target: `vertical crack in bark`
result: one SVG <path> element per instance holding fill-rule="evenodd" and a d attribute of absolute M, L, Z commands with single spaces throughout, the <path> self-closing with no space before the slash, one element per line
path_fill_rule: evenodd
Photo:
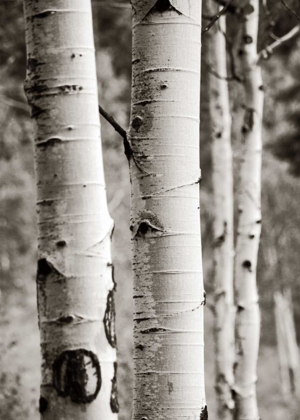
<path fill-rule="evenodd" d="M 112 380 L 112 384 L 110 402 L 110 406 L 113 413 L 118 413 L 119 411 L 118 395 L 117 382 L 117 362 L 114 362 L 114 376 Z"/>
<path fill-rule="evenodd" d="M 107 299 L 107 303 L 104 318 L 103 320 L 105 331 L 106 336 L 109 343 L 113 348 L 117 348 L 117 342 L 115 324 L 115 309 L 114 292 L 112 289 L 108 294 Z"/>

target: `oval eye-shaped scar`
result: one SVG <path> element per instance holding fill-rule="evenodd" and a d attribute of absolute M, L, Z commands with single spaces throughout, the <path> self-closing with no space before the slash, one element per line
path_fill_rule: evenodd
<path fill-rule="evenodd" d="M 96 399 L 101 387 L 101 373 L 100 364 L 97 355 L 92 352 L 85 349 L 78 349 L 76 350 L 66 351 L 60 354 L 53 363 L 53 385 L 60 397 L 70 397 L 72 402 L 77 403 L 89 403 Z"/>
<path fill-rule="evenodd" d="M 108 293 L 106 309 L 103 321 L 104 323 L 105 331 L 107 339 L 110 344 L 113 348 L 116 348 L 117 346 L 116 332 L 115 325 L 115 305 L 114 296 L 114 292 L 113 290 Z"/>

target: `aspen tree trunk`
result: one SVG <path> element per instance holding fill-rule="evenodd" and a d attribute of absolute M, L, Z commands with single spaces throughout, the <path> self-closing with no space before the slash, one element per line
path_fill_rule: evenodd
<path fill-rule="evenodd" d="M 204 297 L 202 277 L 199 203 L 199 102 L 200 78 L 201 0 L 192 0 L 185 2 L 178 0 L 132 0 L 133 12 L 133 68 L 131 124 L 129 134 L 133 154 L 130 161 L 132 192 L 131 224 L 133 248 L 134 290 L 134 397 L 133 420 L 186 419 L 208 419 L 205 400 L 203 344 L 203 311 Z"/>
<path fill-rule="evenodd" d="M 116 419 L 118 410 L 116 379 L 116 342 L 114 322 L 114 295 L 115 285 L 113 279 L 110 247 L 113 224 L 107 208 L 101 149 L 96 76 L 90 0 L 24 0 L 28 65 L 25 89 L 31 107 L 34 131 L 37 185 L 38 241 L 38 262 L 37 285 L 39 321 L 42 357 L 42 376 L 40 406 L 41 417 L 45 420 L 83 420 Z"/>
<path fill-rule="evenodd" d="M 207 38 L 208 64 L 219 77 L 209 74 L 209 95 L 212 145 L 212 172 L 214 203 L 214 260 L 215 318 L 216 371 L 216 388 L 218 396 L 218 419 L 229 420 L 233 418 L 234 402 L 232 396 L 232 389 L 234 381 L 235 341 L 234 337 L 235 323 L 235 312 L 233 288 L 234 258 L 233 213 L 233 177 L 231 135 L 231 119 L 228 88 L 228 82 L 223 79 L 227 77 L 226 55 L 226 41 L 224 35 L 226 31 L 226 19 L 223 15 L 219 20 L 204 36 L 204 42 Z M 210 0 L 205 0 L 205 15 L 214 16 L 218 11 L 218 7 Z"/>
<path fill-rule="evenodd" d="M 258 303 L 258 297 L 256 277 L 258 252 L 261 229 L 261 167 L 263 95 L 263 88 L 260 68 L 257 64 L 257 39 L 259 15 L 259 0 L 250 0 L 248 9 L 250 13 L 245 16 L 244 29 L 242 40 L 241 58 L 244 72 L 245 102 L 245 112 L 242 132 L 244 149 L 241 169 L 238 230 L 235 265 L 235 276 L 237 295 L 237 364 L 234 389 L 236 398 L 236 415 L 238 420 L 259 420 L 256 393 L 256 386 L 257 376 L 256 372 L 260 333 L 260 313 Z"/>
<path fill-rule="evenodd" d="M 277 346 L 279 361 L 280 377 L 280 381 L 283 398 L 286 404 L 291 401 L 291 392 L 290 381 L 289 364 L 288 355 L 286 347 L 284 330 L 283 327 L 282 319 L 281 296 L 279 292 L 274 293 L 274 300 L 275 308 L 274 306 L 275 314 L 275 321 L 277 341 Z"/>
<path fill-rule="evenodd" d="M 290 407 L 292 402 L 298 398 L 300 386 L 300 374 L 299 351 L 296 336 L 296 330 L 293 315 L 292 302 L 290 294 L 282 294 L 279 292 L 274 293 L 275 313 L 276 329 L 278 350 L 280 366 L 281 380 L 281 384 L 284 400 Z"/>

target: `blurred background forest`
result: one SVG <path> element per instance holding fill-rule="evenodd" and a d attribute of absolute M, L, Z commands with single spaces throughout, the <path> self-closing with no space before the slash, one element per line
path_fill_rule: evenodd
<path fill-rule="evenodd" d="M 38 408 L 40 370 L 39 361 L 39 338 L 37 325 L 35 284 L 36 262 L 36 239 L 35 182 L 30 114 L 23 90 L 26 68 L 26 58 L 22 0 L 1 0 L 0 6 L 0 310 L 0 418 L 8 420 L 35 420 L 39 419 Z M 265 91 L 262 197 L 263 228 L 259 256 L 258 279 L 262 317 L 262 330 L 258 377 L 258 394 L 261 417 L 265 420 L 277 420 L 286 418 L 286 409 L 280 393 L 280 382 L 276 344 L 273 298 L 274 291 L 291 287 L 294 303 L 297 333 L 300 339 L 300 310 L 297 304 L 300 300 L 300 234 L 300 193 L 300 37 L 295 37 L 277 49 L 268 61 L 262 62 Z M 127 161 L 124 154 L 122 140 L 109 124 L 102 120 L 102 139 L 109 208 L 116 225 L 113 241 L 113 257 L 116 270 L 117 292 L 117 329 L 118 339 L 120 420 L 129 420 L 131 416 L 132 380 L 132 280 L 130 257 L 130 235 L 129 226 L 130 186 Z M 127 0 L 116 2 L 107 1 L 93 1 L 94 23 L 100 105 L 126 129 L 129 123 L 131 64 L 131 8 Z M 207 67 L 203 62 L 201 120 L 201 164 L 202 170 L 201 205 L 204 275 L 208 302 L 212 301 L 212 200 L 209 122 L 206 87 Z M 280 0 L 270 2 L 269 9 L 262 7 L 259 49 L 271 42 L 269 32 L 281 37 L 299 22 L 296 17 L 287 11 Z M 233 121 L 233 136 L 235 179 L 235 190 L 238 190 L 238 171 L 241 154 L 240 130 L 242 123 L 243 88 L 234 80 L 230 84 Z M 206 375 L 208 404 L 211 420 L 216 418 L 215 404 L 212 314 L 207 304 L 206 311 Z M 235 41 L 239 30 L 237 21 L 228 16 L 229 40 Z M 298 2 L 289 1 L 292 8 L 300 14 Z M 239 48 L 234 43 L 233 50 Z"/>

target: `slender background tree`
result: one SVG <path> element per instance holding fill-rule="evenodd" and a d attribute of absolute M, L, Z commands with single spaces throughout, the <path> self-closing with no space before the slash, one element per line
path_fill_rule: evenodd
<path fill-rule="evenodd" d="M 248 12 L 244 16 L 242 39 L 242 47 L 240 51 L 243 73 L 243 81 L 245 90 L 244 119 L 241 133 L 244 144 L 241 167 L 238 207 L 239 212 L 235 264 L 235 278 L 237 294 L 237 366 L 235 372 L 235 385 L 234 385 L 237 419 L 259 420 L 256 392 L 258 351 L 260 334 L 260 313 L 258 303 L 257 278 L 257 264 L 261 227 L 261 162 L 262 138 L 263 88 L 261 70 L 257 62 L 257 41 L 259 17 L 259 0 L 250 0 Z"/>
<path fill-rule="evenodd" d="M 234 402 L 232 396 L 232 390 L 234 379 L 235 343 L 234 339 L 235 323 L 235 314 L 233 282 L 234 266 L 234 248 L 233 213 L 234 206 L 233 193 L 233 172 L 231 138 L 231 119 L 227 75 L 226 21 L 225 14 L 219 18 L 218 22 L 203 35 L 206 53 L 203 65 L 207 67 L 209 88 L 208 93 L 208 99 L 210 106 L 210 128 L 209 139 L 211 139 L 212 167 L 212 180 L 214 204 L 214 220 L 213 224 L 214 238 L 214 290 L 215 300 L 214 304 L 215 324 L 216 359 L 216 387 L 218 398 L 218 418 L 228 420 L 233 418 Z M 210 0 L 206 0 L 203 4 L 203 16 L 214 16 L 223 9 Z"/>

